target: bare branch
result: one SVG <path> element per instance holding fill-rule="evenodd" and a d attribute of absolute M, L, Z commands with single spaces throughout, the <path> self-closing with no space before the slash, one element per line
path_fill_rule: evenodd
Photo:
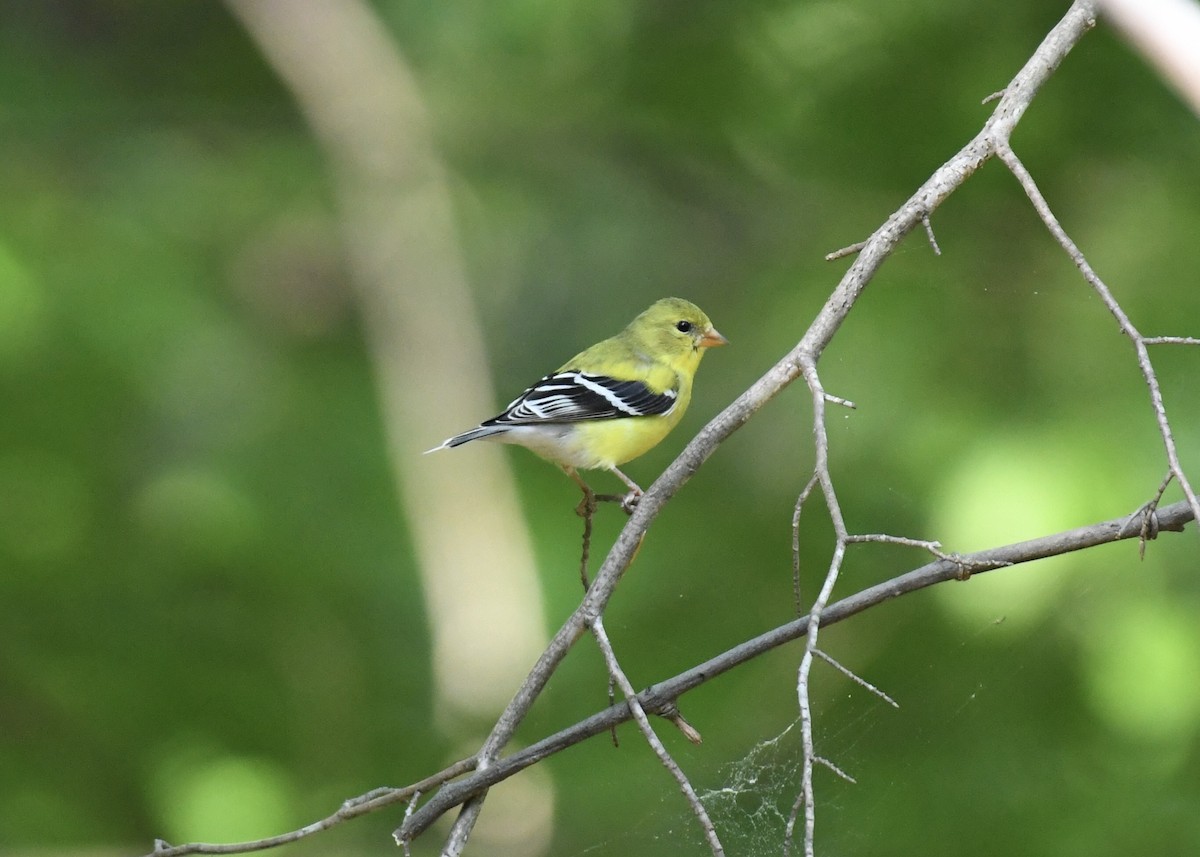
<path fill-rule="evenodd" d="M 859 534 L 847 536 L 847 544 L 874 543 L 892 544 L 922 549 L 938 558 L 958 564 L 960 568 L 959 580 L 966 580 L 975 571 L 998 567 L 993 562 L 973 563 L 956 554 L 949 554 L 941 550 L 940 542 L 923 540 L 885 534 Z"/>
<path fill-rule="evenodd" d="M 827 663 L 855 683 L 869 691 L 894 708 L 899 708 L 899 704 L 888 694 L 847 668 L 823 650 L 815 648 L 813 650 L 814 655 Z"/>
<path fill-rule="evenodd" d="M 173 846 L 163 843 L 145 857 L 180 857 L 191 854 L 237 854 L 266 849 L 296 841 L 351 819 L 412 798 L 419 792 L 446 783 L 427 803 L 405 814 L 405 825 L 414 838 L 443 814 L 489 788 L 556 753 L 609 730 L 633 717 L 629 702 L 619 702 L 483 768 L 476 768 L 475 757 L 467 758 L 418 783 L 398 789 L 376 789 L 345 802 L 336 814 L 289 833 L 242 843 L 191 843 Z M 660 712 L 669 717 L 677 698 L 733 669 L 807 634 L 810 618 L 806 615 L 756 636 L 674 676 L 642 690 L 635 696 L 644 711 Z M 964 555 L 961 559 L 974 564 L 1006 567 L 1141 536 L 1144 509 L 1133 514 L 1032 540 Z M 831 604 L 820 618 L 821 627 L 832 625 L 898 597 L 959 577 L 955 561 L 939 559 Z M 1182 532 L 1193 515 L 1187 502 L 1181 501 L 1153 511 L 1154 532 Z"/>
<path fill-rule="evenodd" d="M 619 703 L 497 761 L 490 769 L 473 773 L 443 787 L 413 815 L 412 828 L 414 837 L 447 811 L 469 799 L 473 795 L 570 746 L 597 735 L 632 718 L 627 703 Z M 643 689 L 637 697 L 645 711 L 658 711 L 682 695 L 763 654 L 805 636 L 811 620 L 807 614 L 743 642 L 683 672 Z M 1140 512 L 1023 542 L 963 555 L 961 559 L 992 571 L 1049 557 L 1139 537 L 1142 528 Z M 819 619 L 824 628 L 893 599 L 940 583 L 959 580 L 959 567 L 956 561 L 938 559 L 830 604 Z M 1187 502 L 1181 501 L 1161 508 L 1154 514 L 1156 532 L 1182 532 L 1193 516 Z"/>
<path fill-rule="evenodd" d="M 827 758 L 821 756 L 817 756 L 813 758 L 816 763 L 830 770 L 840 778 L 852 784 L 857 784 L 857 780 Z"/>
<path fill-rule="evenodd" d="M 1180 486 L 1195 515 L 1200 519 L 1200 500 L 1183 470 L 1164 404 L 1160 385 L 1149 355 L 1145 340 L 1107 286 L 1094 271 L 1082 252 L 1067 234 L 1053 213 L 1032 176 L 1013 150 L 1006 143 L 997 150 L 999 157 L 1017 179 L 1046 227 L 1071 259 L 1117 321 L 1120 328 L 1134 343 L 1137 362 L 1150 393 L 1151 404 L 1164 446 L 1171 474 Z"/>
<path fill-rule="evenodd" d="M 1147 345 L 1170 344 L 1179 344 L 1196 346 L 1200 344 L 1200 338 L 1179 336 L 1160 336 L 1156 337 L 1145 337 L 1142 342 Z"/>
<path fill-rule="evenodd" d="M 407 805 L 404 817 L 405 819 L 409 818 L 415 809 L 421 795 L 420 791 L 416 791 L 412 796 Z M 411 857 L 411 849 L 408 842 L 401 843 L 406 857 Z"/>
<path fill-rule="evenodd" d="M 809 496 L 818 483 L 815 474 L 802 490 L 797 498 L 792 519 L 792 555 L 793 589 L 796 614 L 804 613 L 801 593 L 800 574 L 801 568 L 799 527 L 802 510 Z"/>
<path fill-rule="evenodd" d="M 815 358 L 810 358 L 803 366 L 804 376 L 810 390 L 813 403 L 813 424 L 816 458 L 813 473 L 821 489 L 836 537 L 833 553 L 827 573 L 809 614 L 805 648 L 797 673 L 797 694 L 800 711 L 803 756 L 801 790 L 805 822 L 804 846 L 806 857 L 814 857 L 815 804 L 812 767 L 817 757 L 814 745 L 813 717 L 809 692 L 809 678 L 818 640 L 821 617 L 831 597 L 840 573 L 849 537 L 834 487 L 828 460 L 828 438 L 825 417 L 825 393 L 816 371 Z"/>
<path fill-rule="evenodd" d="M 662 764 L 672 775 L 700 824 L 706 840 L 714 857 L 724 857 L 724 850 L 711 819 L 683 771 L 670 755 L 655 732 L 638 698 L 636 691 L 621 668 L 601 620 L 598 616 L 592 625 L 592 632 L 601 650 L 609 674 L 625 696 L 629 710 L 647 742 Z"/>
<path fill-rule="evenodd" d="M 339 825 L 347 821 L 403 801 L 410 801 L 406 817 L 411 813 L 421 792 L 435 788 L 452 779 L 474 769 L 477 763 L 474 756 L 459 761 L 437 773 L 404 788 L 377 788 L 357 797 L 348 799 L 331 815 L 298 829 L 282 834 L 251 841 L 232 843 L 190 843 L 173 846 L 162 840 L 156 840 L 154 851 L 146 857 L 180 857 L 191 854 L 236 854 L 268 849 L 295 842 Z"/>

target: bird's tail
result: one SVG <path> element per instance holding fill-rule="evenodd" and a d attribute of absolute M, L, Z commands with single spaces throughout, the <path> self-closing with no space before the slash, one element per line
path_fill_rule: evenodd
<path fill-rule="evenodd" d="M 447 439 L 436 447 L 426 450 L 424 454 L 428 454 L 443 449 L 450 449 L 474 440 L 506 431 L 506 427 L 498 426 L 480 426 Z"/>

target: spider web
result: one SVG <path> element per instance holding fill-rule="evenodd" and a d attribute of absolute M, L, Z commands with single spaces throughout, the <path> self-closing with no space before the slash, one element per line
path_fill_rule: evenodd
<path fill-rule="evenodd" d="M 741 758 L 720 765 L 704 778 L 720 785 L 706 789 L 697 784 L 698 796 L 709 813 L 728 855 L 740 857 L 776 856 L 781 854 L 785 827 L 800 786 L 802 767 L 799 721 L 798 717 L 774 737 L 758 742 Z M 677 791 L 665 787 L 663 797 L 640 818 L 631 821 L 621 833 L 576 853 L 570 857 L 597 857 L 670 854 L 685 857 L 711 855 L 694 815 L 687 809 Z"/>
<path fill-rule="evenodd" d="M 773 737 L 757 742 L 744 756 L 719 768 L 720 787 L 702 791 L 700 797 L 713 820 L 728 854 L 752 857 L 778 857 L 783 854 L 789 822 L 793 824 L 790 855 L 803 855 L 804 808 L 796 809 L 802 786 L 803 760 L 800 720 L 798 716 Z M 854 688 L 839 700 L 819 702 L 815 725 L 817 754 L 828 757 L 851 777 L 860 763 L 869 768 L 869 759 L 863 759 L 858 744 L 894 712 L 883 702 Z M 814 769 L 819 824 L 828 825 L 842 812 L 841 795 L 859 787 L 819 764 Z"/>
<path fill-rule="evenodd" d="M 901 712 L 829 670 L 821 670 L 814 689 L 815 743 L 817 753 L 860 781 L 852 784 L 819 763 L 814 770 L 819 854 L 872 853 L 885 833 L 880 815 L 901 793 L 915 788 L 914 771 L 885 764 L 877 758 L 879 742 L 901 740 L 917 748 L 933 748 L 942 740 L 946 714 L 965 730 L 974 717 L 986 712 L 992 688 L 987 672 L 963 672 L 955 690 L 941 701 L 950 707 L 928 710 L 919 699 L 901 699 Z M 801 789 L 803 759 L 799 717 L 794 717 L 770 737 L 756 742 L 738 758 L 703 769 L 694 757 L 689 761 L 679 760 L 692 780 L 729 857 L 780 857 L 784 852 L 787 827 Z M 695 819 L 675 789 L 665 785 L 660 798 L 618 832 L 568 857 L 634 857 L 669 854 L 673 857 L 704 857 L 711 854 Z M 803 854 L 803 809 L 799 811 L 789 853 L 795 857 Z M 1020 673 L 1025 667 L 1020 657 L 1001 660 L 998 673 Z M 916 669 L 941 672 L 940 664 L 932 663 Z M 960 644 L 965 645 L 977 634 L 967 633 Z M 992 623 L 977 633 L 993 633 Z"/>
<path fill-rule="evenodd" d="M 800 791 L 803 770 L 800 722 L 798 716 L 772 737 L 757 742 L 742 757 L 716 766 L 708 772 L 689 770 L 701 800 L 714 823 L 727 855 L 739 857 L 778 857 L 782 854 L 788 821 Z M 622 831 L 570 857 L 633 857 L 669 854 L 673 857 L 704 857 L 711 854 L 694 815 L 687 808 L 676 790 L 665 785 L 661 799 L 637 819 L 631 819 Z M 871 728 L 870 720 L 891 713 L 885 705 L 869 701 L 858 715 L 840 723 L 835 734 L 827 734 L 824 740 L 837 747 L 836 757 L 839 764 L 854 756 L 855 734 Z M 817 769 L 819 811 L 833 810 L 840 787 L 832 784 L 840 781 L 822 767 Z M 800 815 L 790 854 L 802 855 L 803 819 Z M 705 781 L 718 784 L 707 789 L 701 784 Z"/>
<path fill-rule="evenodd" d="M 717 828 L 728 854 L 781 855 L 788 821 L 800 791 L 803 766 L 798 717 L 775 737 L 758 742 L 744 757 L 721 767 L 721 787 L 700 792 L 699 796 Z"/>

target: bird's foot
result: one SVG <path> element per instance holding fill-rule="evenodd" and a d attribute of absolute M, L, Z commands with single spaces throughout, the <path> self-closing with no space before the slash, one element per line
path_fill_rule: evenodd
<path fill-rule="evenodd" d="M 575 512 L 580 518 L 590 519 L 597 509 L 599 500 L 596 494 L 589 490 L 585 490 L 581 499 L 575 508 Z"/>
<path fill-rule="evenodd" d="M 628 515 L 632 515 L 644 493 L 639 489 L 629 491 L 620 501 L 622 510 Z"/>

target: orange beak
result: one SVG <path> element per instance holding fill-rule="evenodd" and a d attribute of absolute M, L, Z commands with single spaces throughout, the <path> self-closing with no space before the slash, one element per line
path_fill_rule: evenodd
<path fill-rule="evenodd" d="M 702 347 L 716 347 L 729 344 L 729 341 L 714 328 L 710 327 L 700 339 L 698 344 Z"/>

